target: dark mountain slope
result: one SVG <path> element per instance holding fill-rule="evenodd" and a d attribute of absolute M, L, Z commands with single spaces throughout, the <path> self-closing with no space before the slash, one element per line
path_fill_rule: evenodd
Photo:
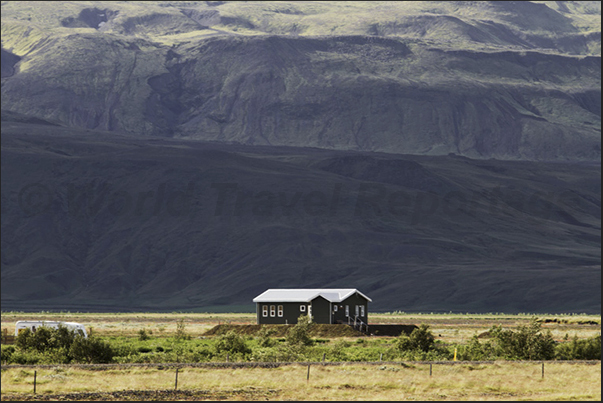
<path fill-rule="evenodd" d="M 267 287 L 358 287 L 372 296 L 376 310 L 491 311 L 518 312 L 598 312 L 600 308 L 600 164 L 481 161 L 454 156 L 428 157 L 217 144 L 118 137 L 106 134 L 67 135 L 65 129 L 3 122 L 2 151 L 2 309 L 82 309 L 103 310 L 192 309 L 223 304 L 247 304 Z"/>
<path fill-rule="evenodd" d="M 13 54 L 2 49 L 1 52 L 1 78 L 13 76 L 15 72 L 15 65 L 19 62 L 21 58 Z"/>
<path fill-rule="evenodd" d="M 601 130 L 601 6 L 597 1 L 463 2 L 161 2 L 2 2 L 2 309 L 137 310 L 207 309 L 248 303 L 267 287 L 357 287 L 374 297 L 374 309 L 415 311 L 600 312 Z"/>

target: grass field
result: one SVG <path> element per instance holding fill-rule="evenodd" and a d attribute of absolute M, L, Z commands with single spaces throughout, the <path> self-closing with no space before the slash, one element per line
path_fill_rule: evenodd
<path fill-rule="evenodd" d="M 184 321 L 187 333 L 196 338 L 218 324 L 256 324 L 255 314 L 249 313 L 84 313 L 39 313 L 7 312 L 2 314 L 2 329 L 7 329 L 9 334 L 14 334 L 14 323 L 19 320 L 51 320 L 80 322 L 98 336 L 126 336 L 135 337 L 141 329 L 152 332 L 153 337 L 174 337 L 178 320 Z M 599 334 L 601 330 L 601 317 L 596 315 L 527 315 L 485 314 L 421 314 L 399 313 L 370 314 L 369 323 L 428 324 L 438 340 L 448 343 L 461 343 L 488 330 L 495 325 L 513 329 L 522 324 L 527 324 L 531 318 L 536 317 L 543 321 L 543 330 L 550 330 L 555 340 L 560 340 L 567 334 L 571 337 L 588 338 Z"/>
<path fill-rule="evenodd" d="M 210 367 L 215 364 L 169 364 L 133 366 L 77 366 L 61 365 L 18 367 L 2 366 L 2 400 L 601 400 L 601 362 L 574 363 L 546 361 L 544 377 L 541 362 L 519 362 L 497 361 L 490 363 L 460 362 L 444 364 L 433 363 L 430 376 L 430 364 L 408 362 L 313 364 L 308 378 L 308 366 L 302 363 L 282 364 L 273 368 L 251 365 L 247 363 Z M 36 313 L 8 312 L 2 314 L 2 328 L 12 334 L 15 321 L 30 319 L 74 321 L 82 323 L 96 335 L 109 339 L 137 339 L 140 329 L 145 329 L 158 343 L 177 334 L 177 322 L 186 323 L 186 333 L 195 339 L 217 324 L 255 324 L 255 314 L 173 313 Z M 429 324 L 437 340 L 447 343 L 462 343 L 498 324 L 510 330 L 526 324 L 535 316 L 495 314 L 423 314 L 390 313 L 371 315 L 370 323 Z M 567 335 L 588 338 L 601 333 L 600 316 L 586 315 L 539 315 L 543 328 L 550 331 L 557 340 Z M 369 344 L 389 343 L 392 338 L 369 338 Z M 32 394 L 34 373 L 36 377 L 36 395 Z M 178 386 L 175 392 L 176 368 L 178 366 Z"/>
<path fill-rule="evenodd" d="M 289 365 L 276 368 L 180 368 L 178 375 L 178 393 L 167 393 L 175 389 L 175 368 L 135 368 L 100 371 L 59 367 L 37 370 L 37 396 L 32 395 L 34 369 L 2 369 L 2 400 L 54 399 L 85 400 L 97 399 L 110 400 L 149 400 L 162 399 L 185 400 L 439 400 L 601 400 L 601 364 L 546 364 L 544 378 L 541 363 L 521 363 L 497 362 L 492 364 L 474 365 L 467 364 L 451 365 L 434 365 L 430 376 L 430 366 L 425 364 L 403 365 L 398 364 L 370 365 L 311 366 L 308 380 L 308 367 L 304 365 Z"/>

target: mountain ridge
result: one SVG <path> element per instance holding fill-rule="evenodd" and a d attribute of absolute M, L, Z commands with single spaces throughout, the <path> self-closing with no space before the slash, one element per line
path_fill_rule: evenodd
<path fill-rule="evenodd" d="M 594 4 L 515 3 L 449 4 L 445 2 L 361 4 L 357 5 L 274 3 L 221 4 L 164 2 L 145 8 L 138 3 L 117 6 L 83 2 L 77 5 L 53 5 L 44 10 L 49 14 L 34 24 L 28 21 L 37 13 L 27 14 L 10 4 L 3 4 L 3 53 L 16 55 L 3 68 L 2 108 L 75 127 L 198 140 L 434 155 L 459 154 L 474 158 L 549 160 L 600 160 L 600 49 L 571 52 L 546 41 L 563 33 L 587 36 L 600 44 L 600 25 L 590 19 L 598 10 Z M 403 31 L 373 32 L 369 20 L 422 17 L 439 22 L 434 26 L 418 21 L 405 23 Z M 477 37 L 450 29 L 450 21 L 460 21 L 476 30 L 484 23 L 508 24 L 508 32 Z M 344 17 L 341 29 L 326 35 L 319 28 L 340 10 L 369 24 L 352 24 Z M 289 20 L 310 18 L 314 27 L 310 33 L 279 31 L 281 19 Z M 67 28 L 59 16 L 71 14 L 89 28 Z M 244 12 L 251 16 L 246 28 L 239 20 Z M 516 40 L 504 42 L 511 33 Z M 542 38 L 534 43 L 530 35 Z"/>

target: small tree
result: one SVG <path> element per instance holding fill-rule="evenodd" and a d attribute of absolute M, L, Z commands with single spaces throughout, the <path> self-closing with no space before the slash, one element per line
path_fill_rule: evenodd
<path fill-rule="evenodd" d="M 54 348 L 62 348 L 68 350 L 71 346 L 76 336 L 75 330 L 71 330 L 66 327 L 60 324 L 57 330 L 52 331 L 51 336 L 50 345 Z"/>
<path fill-rule="evenodd" d="M 185 331 L 186 326 L 183 319 L 179 319 L 176 325 L 176 332 L 175 339 L 180 341 L 183 340 L 190 340 L 190 336 L 186 333 L 186 329 Z"/>
<path fill-rule="evenodd" d="M 310 329 L 312 325 L 312 319 L 307 315 L 300 315 L 297 324 L 290 329 L 289 330 L 286 339 L 287 343 L 292 346 L 308 346 L 313 344 L 313 341 L 309 334 Z"/>
<path fill-rule="evenodd" d="M 33 333 L 29 328 L 25 328 L 25 329 L 20 330 L 16 338 L 15 342 L 16 346 L 20 349 L 25 350 L 31 347 L 33 347 Z"/>
<path fill-rule="evenodd" d="M 150 337 L 147 332 L 146 329 L 140 329 L 138 332 L 138 339 L 141 341 L 145 341 L 150 339 Z"/>

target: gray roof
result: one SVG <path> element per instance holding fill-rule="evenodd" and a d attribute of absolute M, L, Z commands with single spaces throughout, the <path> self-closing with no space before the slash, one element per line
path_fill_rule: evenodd
<path fill-rule="evenodd" d="M 252 300 L 254 303 L 263 302 L 309 302 L 315 298 L 321 296 L 331 302 L 340 302 L 344 300 L 355 293 L 359 294 L 370 302 L 373 301 L 356 289 L 349 288 L 347 289 L 269 289 Z"/>

